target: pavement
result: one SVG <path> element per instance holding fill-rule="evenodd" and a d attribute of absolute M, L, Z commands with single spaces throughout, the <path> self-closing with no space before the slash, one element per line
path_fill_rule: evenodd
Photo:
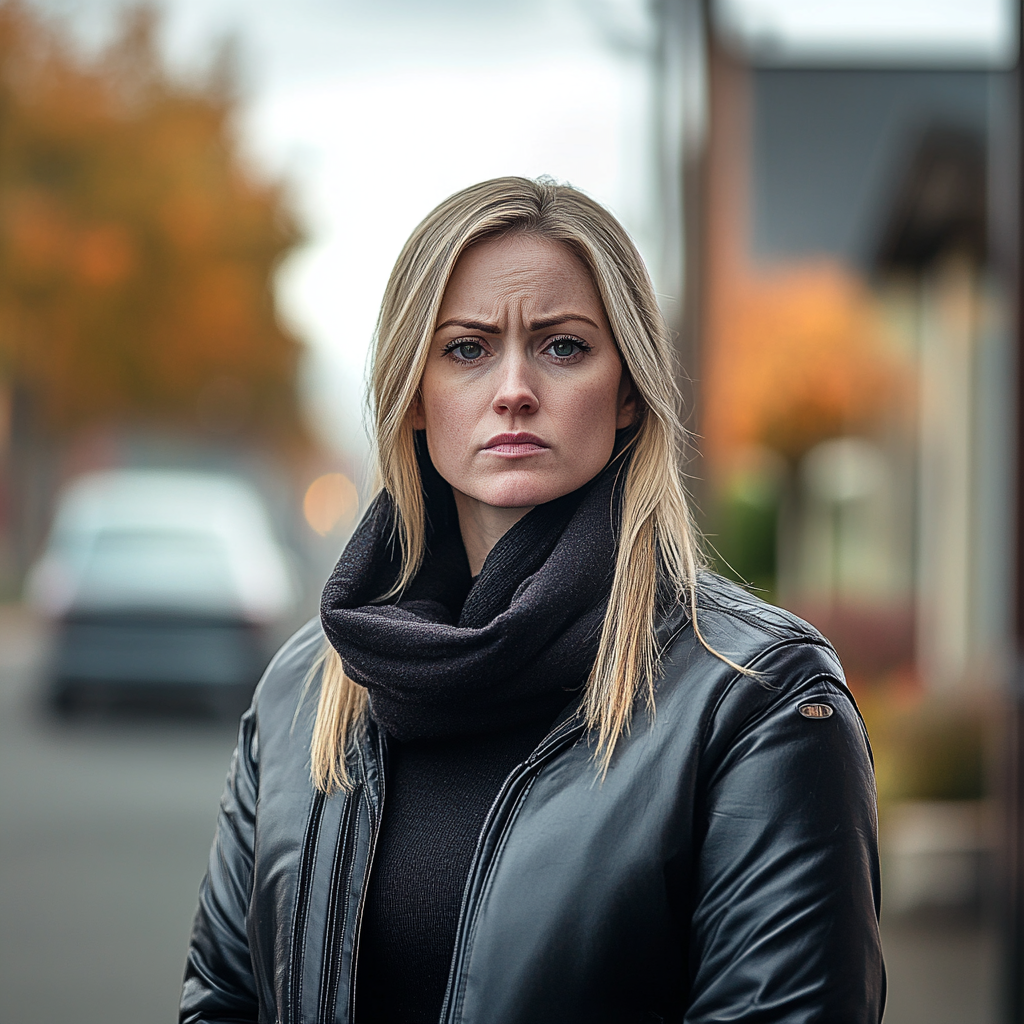
<path fill-rule="evenodd" d="M 997 948 L 993 927 L 970 915 L 918 916 L 911 918 L 886 919 L 883 913 L 882 937 L 889 987 L 884 1024 L 997 1024 Z"/>
<path fill-rule="evenodd" d="M 19 607 L 0 607 L 0 1024 L 155 1024 L 174 1021 L 189 927 L 208 852 L 226 767 L 235 739 L 234 726 L 196 718 L 96 713 L 67 723 L 52 720 L 40 708 L 40 668 L 46 631 Z M 884 1024 L 994 1024 L 995 943 L 984 921 L 965 919 L 884 921 L 883 940 L 889 972 L 889 1000 Z"/>
<path fill-rule="evenodd" d="M 39 664 L 44 638 L 39 626 L 17 608 L 0 610 L 0 1024 L 143 1024 L 176 1021 L 183 962 L 199 883 L 204 872 L 227 763 L 234 744 L 235 727 L 195 718 L 161 719 L 96 715 L 66 724 L 50 720 L 39 708 Z"/>

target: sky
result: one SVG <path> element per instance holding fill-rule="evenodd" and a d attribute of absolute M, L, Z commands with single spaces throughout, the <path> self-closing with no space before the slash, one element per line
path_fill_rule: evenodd
<path fill-rule="evenodd" d="M 894 63 L 960 65 L 1007 65 L 1015 58 L 1015 13 L 1018 0 L 717 0 L 722 21 L 764 58 L 782 63 L 852 61 L 879 64 Z"/>
<path fill-rule="evenodd" d="M 276 284 L 282 315 L 308 347 L 303 377 L 312 423 L 326 443 L 359 458 L 367 448 L 362 426 L 364 375 L 378 304 L 393 262 L 411 229 L 436 203 L 463 186 L 501 174 L 550 175 L 582 188 L 615 211 L 648 257 L 661 293 L 670 301 L 679 282 L 663 282 L 653 258 L 661 242 L 651 130 L 653 28 L 647 0 L 388 0 L 163 0 L 165 46 L 173 62 L 185 70 L 204 66 L 217 40 L 230 35 L 240 42 L 246 101 L 240 139 L 260 173 L 286 178 L 310 242 L 281 267 Z M 997 62 L 1006 45 L 1008 0 L 728 0 L 720 0 L 720 14 L 727 29 L 754 46 L 797 55 L 840 52 L 846 45 L 901 54 L 934 50 Z M 38 5 L 69 18 L 88 43 L 103 42 L 124 0 L 33 0 Z"/>

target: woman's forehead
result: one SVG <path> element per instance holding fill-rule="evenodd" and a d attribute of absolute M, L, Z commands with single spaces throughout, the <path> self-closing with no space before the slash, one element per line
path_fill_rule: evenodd
<path fill-rule="evenodd" d="M 467 249 L 460 257 L 444 292 L 438 319 L 439 324 L 456 313 L 481 317 L 496 312 L 512 303 L 531 308 L 538 313 L 551 311 L 550 307 L 563 305 L 568 302 L 591 314 L 596 310 L 604 314 L 603 306 L 589 272 L 576 255 L 565 244 L 535 235 L 519 234 L 483 241 Z"/>

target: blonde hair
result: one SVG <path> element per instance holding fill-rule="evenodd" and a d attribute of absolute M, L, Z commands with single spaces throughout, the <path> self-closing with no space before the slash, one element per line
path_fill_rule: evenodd
<path fill-rule="evenodd" d="M 583 708 L 587 727 L 596 738 L 596 757 L 606 772 L 619 736 L 629 728 L 635 697 L 642 693 L 652 711 L 660 651 L 654 628 L 657 602 L 687 600 L 696 630 L 696 579 L 701 560 L 684 488 L 682 462 L 684 441 L 671 340 L 644 263 L 624 229 L 609 212 L 579 190 L 547 180 L 504 177 L 474 185 L 446 199 L 417 226 L 400 254 L 385 290 L 376 330 L 371 373 L 371 410 L 374 423 L 378 480 L 394 501 L 403 564 L 395 594 L 413 580 L 424 555 L 425 531 L 423 493 L 415 453 L 411 410 L 423 373 L 445 288 L 461 254 L 477 242 L 516 233 L 532 234 L 562 244 L 584 264 L 595 282 L 621 357 L 636 391 L 638 409 L 634 432 L 626 458 L 621 523 L 614 575 L 597 656 L 585 688 Z M 325 793 L 349 786 L 345 760 L 347 743 L 366 712 L 367 692 L 347 676 L 338 653 L 328 647 L 318 665 L 320 693 L 311 746 L 313 783 Z"/>

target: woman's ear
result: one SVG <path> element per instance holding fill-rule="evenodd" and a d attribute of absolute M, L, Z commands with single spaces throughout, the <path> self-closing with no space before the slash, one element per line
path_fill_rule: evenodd
<path fill-rule="evenodd" d="M 422 430 L 426 429 L 425 411 L 423 405 L 421 392 L 418 388 L 410 409 L 410 413 L 414 430 Z"/>
<path fill-rule="evenodd" d="M 637 394 L 629 373 L 623 368 L 622 374 L 618 391 L 616 429 L 621 429 L 633 425 L 636 420 L 638 408 Z"/>

